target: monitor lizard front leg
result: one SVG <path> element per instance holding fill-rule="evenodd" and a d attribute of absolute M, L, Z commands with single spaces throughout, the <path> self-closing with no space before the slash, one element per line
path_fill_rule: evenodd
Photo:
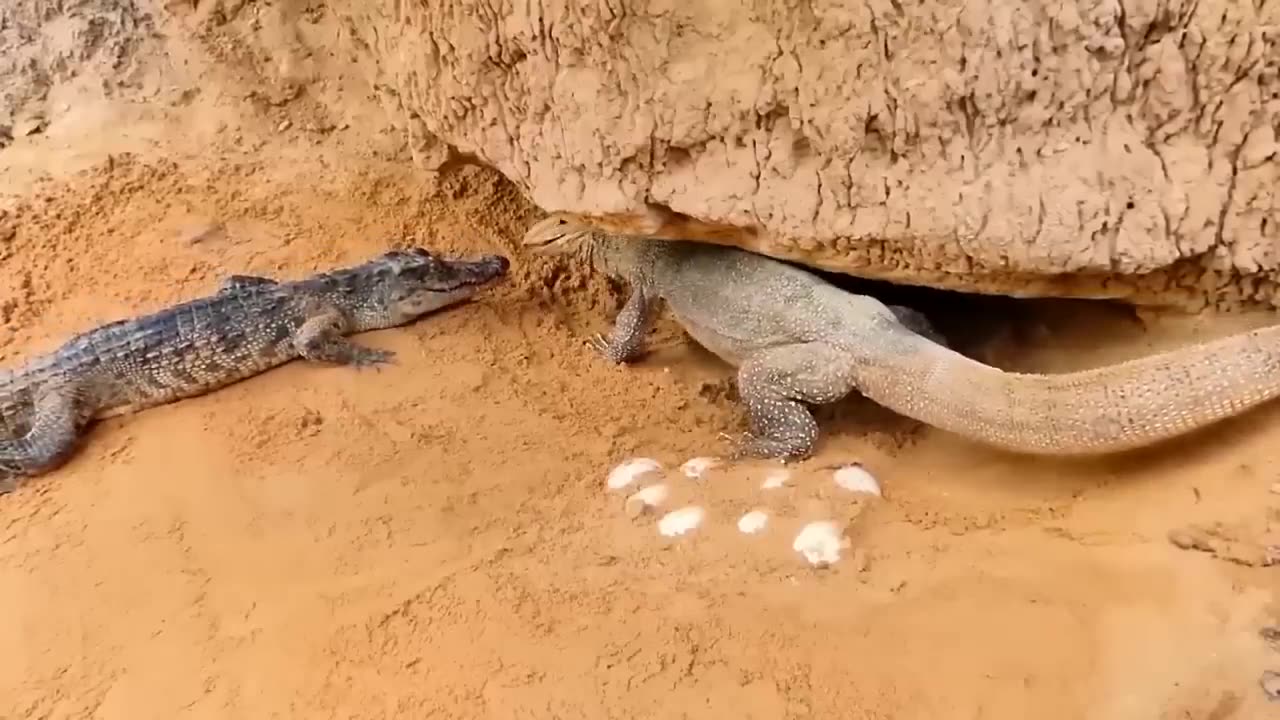
<path fill-rule="evenodd" d="M 643 351 L 645 337 L 657 316 L 658 296 L 647 291 L 643 283 L 634 283 L 630 297 L 615 319 L 613 328 L 607 340 L 603 334 L 598 334 L 592 338 L 591 344 L 598 352 L 611 362 L 620 364 L 629 362 L 637 358 Z"/>

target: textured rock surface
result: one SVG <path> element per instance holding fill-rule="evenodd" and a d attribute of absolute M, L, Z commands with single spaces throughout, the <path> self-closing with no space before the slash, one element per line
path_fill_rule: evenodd
<path fill-rule="evenodd" d="M 1145 304 L 1274 304 L 1280 266 L 1277 131 L 1280 120 L 1280 5 L 1219 0 L 1124 0 L 1007 3 L 990 0 L 902 3 L 896 0 L 752 3 L 705 0 L 510 3 L 496 0 L 274 2 L 111 0 L 59 3 L 25 0 L 0 10 L 6 78 L 4 123 L 23 133 L 44 121 L 23 104 L 69 60 L 121 66 L 143 36 L 157 35 L 174 66 L 252 58 L 273 94 L 256 99 L 267 108 L 309 102 L 322 132 L 345 123 L 372 135 L 384 124 L 367 120 L 379 107 L 409 142 L 409 156 L 428 169 L 473 158 L 498 168 L 543 209 L 596 217 L 609 229 L 728 242 L 835 270 L 911 283 L 1008 294 L 1115 297 Z M 344 92 L 349 74 L 372 80 L 373 93 Z"/>
<path fill-rule="evenodd" d="M 57 3 L 14 0 L 0 5 L 0 148 L 7 147 L 14 137 L 41 133 L 49 122 L 50 110 L 68 105 L 68 91 L 58 92 L 58 88 L 68 88 L 84 77 L 96 84 L 101 93 L 123 88 L 138 90 L 143 84 L 128 61 L 138 48 L 153 38 L 152 16 L 127 0 L 105 0 Z"/>
<path fill-rule="evenodd" d="M 721 239 L 836 270 L 908 282 L 1005 293 L 1121 297 L 1148 304 L 1273 298 L 1280 206 L 1276 199 L 1280 6 L 1210 0 L 1045 3 L 846 1 L 806 3 L 687 2 L 517 3 L 456 1 L 417 4 L 332 2 L 388 105 L 419 139 L 433 134 L 499 168 L 546 210 L 616 216 L 608 227 L 652 232 L 647 204 L 709 223 L 743 228 Z"/>

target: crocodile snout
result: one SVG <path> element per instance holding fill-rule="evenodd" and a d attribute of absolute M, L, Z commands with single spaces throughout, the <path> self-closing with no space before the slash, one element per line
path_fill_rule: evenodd
<path fill-rule="evenodd" d="M 510 262 L 507 257 L 500 255 L 487 255 L 482 258 L 482 263 L 494 269 L 497 275 L 503 275 L 510 269 Z"/>
<path fill-rule="evenodd" d="M 478 259 L 461 265 L 463 277 L 467 278 L 469 282 L 477 284 L 486 284 L 505 276 L 510 267 L 510 262 L 507 257 L 495 254 L 482 256 Z"/>

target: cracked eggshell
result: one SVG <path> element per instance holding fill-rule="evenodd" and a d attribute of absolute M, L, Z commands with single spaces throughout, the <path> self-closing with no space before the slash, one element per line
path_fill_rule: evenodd
<path fill-rule="evenodd" d="M 786 469 L 776 469 L 770 471 L 765 477 L 760 487 L 766 490 L 780 488 L 786 486 L 789 482 L 791 475 L 791 471 Z"/>
<path fill-rule="evenodd" d="M 662 536 L 673 537 L 683 535 L 699 526 L 705 517 L 705 511 L 699 506 L 687 506 L 682 508 L 669 512 L 658 521 L 658 531 Z"/>
<path fill-rule="evenodd" d="M 616 490 L 626 487 L 645 476 L 662 471 L 662 465 L 656 460 L 649 458 L 632 458 L 621 463 L 613 468 L 607 476 L 606 483 L 608 490 Z"/>
<path fill-rule="evenodd" d="M 738 521 L 737 526 L 740 531 L 745 534 L 754 534 L 764 529 L 768 522 L 768 515 L 765 511 L 757 509 L 744 514 Z"/>
<path fill-rule="evenodd" d="M 814 567 L 827 567 L 839 561 L 842 551 L 851 545 L 849 539 L 843 536 L 842 528 L 835 522 L 825 520 L 807 523 L 799 532 L 793 542 L 793 550 L 799 553 Z"/>
<path fill-rule="evenodd" d="M 842 488 L 851 492 L 870 494 L 879 497 L 883 496 L 880 485 L 873 475 L 859 464 L 852 464 L 838 469 L 833 474 L 834 482 Z"/>
<path fill-rule="evenodd" d="M 706 472 L 720 465 L 719 459 L 710 457 L 695 457 L 682 464 L 680 468 L 681 472 L 687 477 L 694 479 L 700 479 Z"/>
<path fill-rule="evenodd" d="M 669 498 L 669 490 L 665 484 L 656 484 L 644 488 L 634 493 L 628 497 L 624 504 L 624 511 L 628 517 L 635 518 L 652 508 L 659 506 Z"/>

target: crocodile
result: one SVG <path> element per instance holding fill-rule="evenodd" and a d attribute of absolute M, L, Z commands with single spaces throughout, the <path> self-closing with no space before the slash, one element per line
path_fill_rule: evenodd
<path fill-rule="evenodd" d="M 508 273 L 509 259 L 493 254 L 472 260 L 448 259 L 419 247 L 388 251 L 362 264 L 328 271 L 289 283 L 257 275 L 230 275 L 211 294 L 135 318 L 112 322 L 72 337 L 57 349 L 18 368 L 0 372 L 0 493 L 13 491 L 21 479 L 47 473 L 71 458 L 90 423 L 205 394 L 296 359 L 360 368 L 379 367 L 395 362 L 391 351 L 366 347 L 347 340 L 346 335 L 403 325 L 436 310 L 459 303 Z"/>
<path fill-rule="evenodd" d="M 948 348 L 913 314 L 841 289 L 802 268 L 736 248 L 700 242 L 623 236 L 604 232 L 575 219 L 555 213 L 529 228 L 522 242 L 534 254 L 576 257 L 598 271 L 630 284 L 631 292 L 608 337 L 597 335 L 591 342 L 608 361 L 627 364 L 642 354 L 644 337 L 662 300 L 692 338 L 737 369 L 738 394 L 746 407 L 751 432 L 733 437 L 729 456 L 794 460 L 812 455 L 820 434 L 810 407 L 837 401 L 855 391 L 890 410 L 973 441 L 1021 454 L 1082 455 L 1117 452 L 1155 444 L 1238 414 L 1280 395 L 1280 326 L 1271 326 L 1113 365 L 1060 374 L 1015 373 L 988 366 Z"/>

